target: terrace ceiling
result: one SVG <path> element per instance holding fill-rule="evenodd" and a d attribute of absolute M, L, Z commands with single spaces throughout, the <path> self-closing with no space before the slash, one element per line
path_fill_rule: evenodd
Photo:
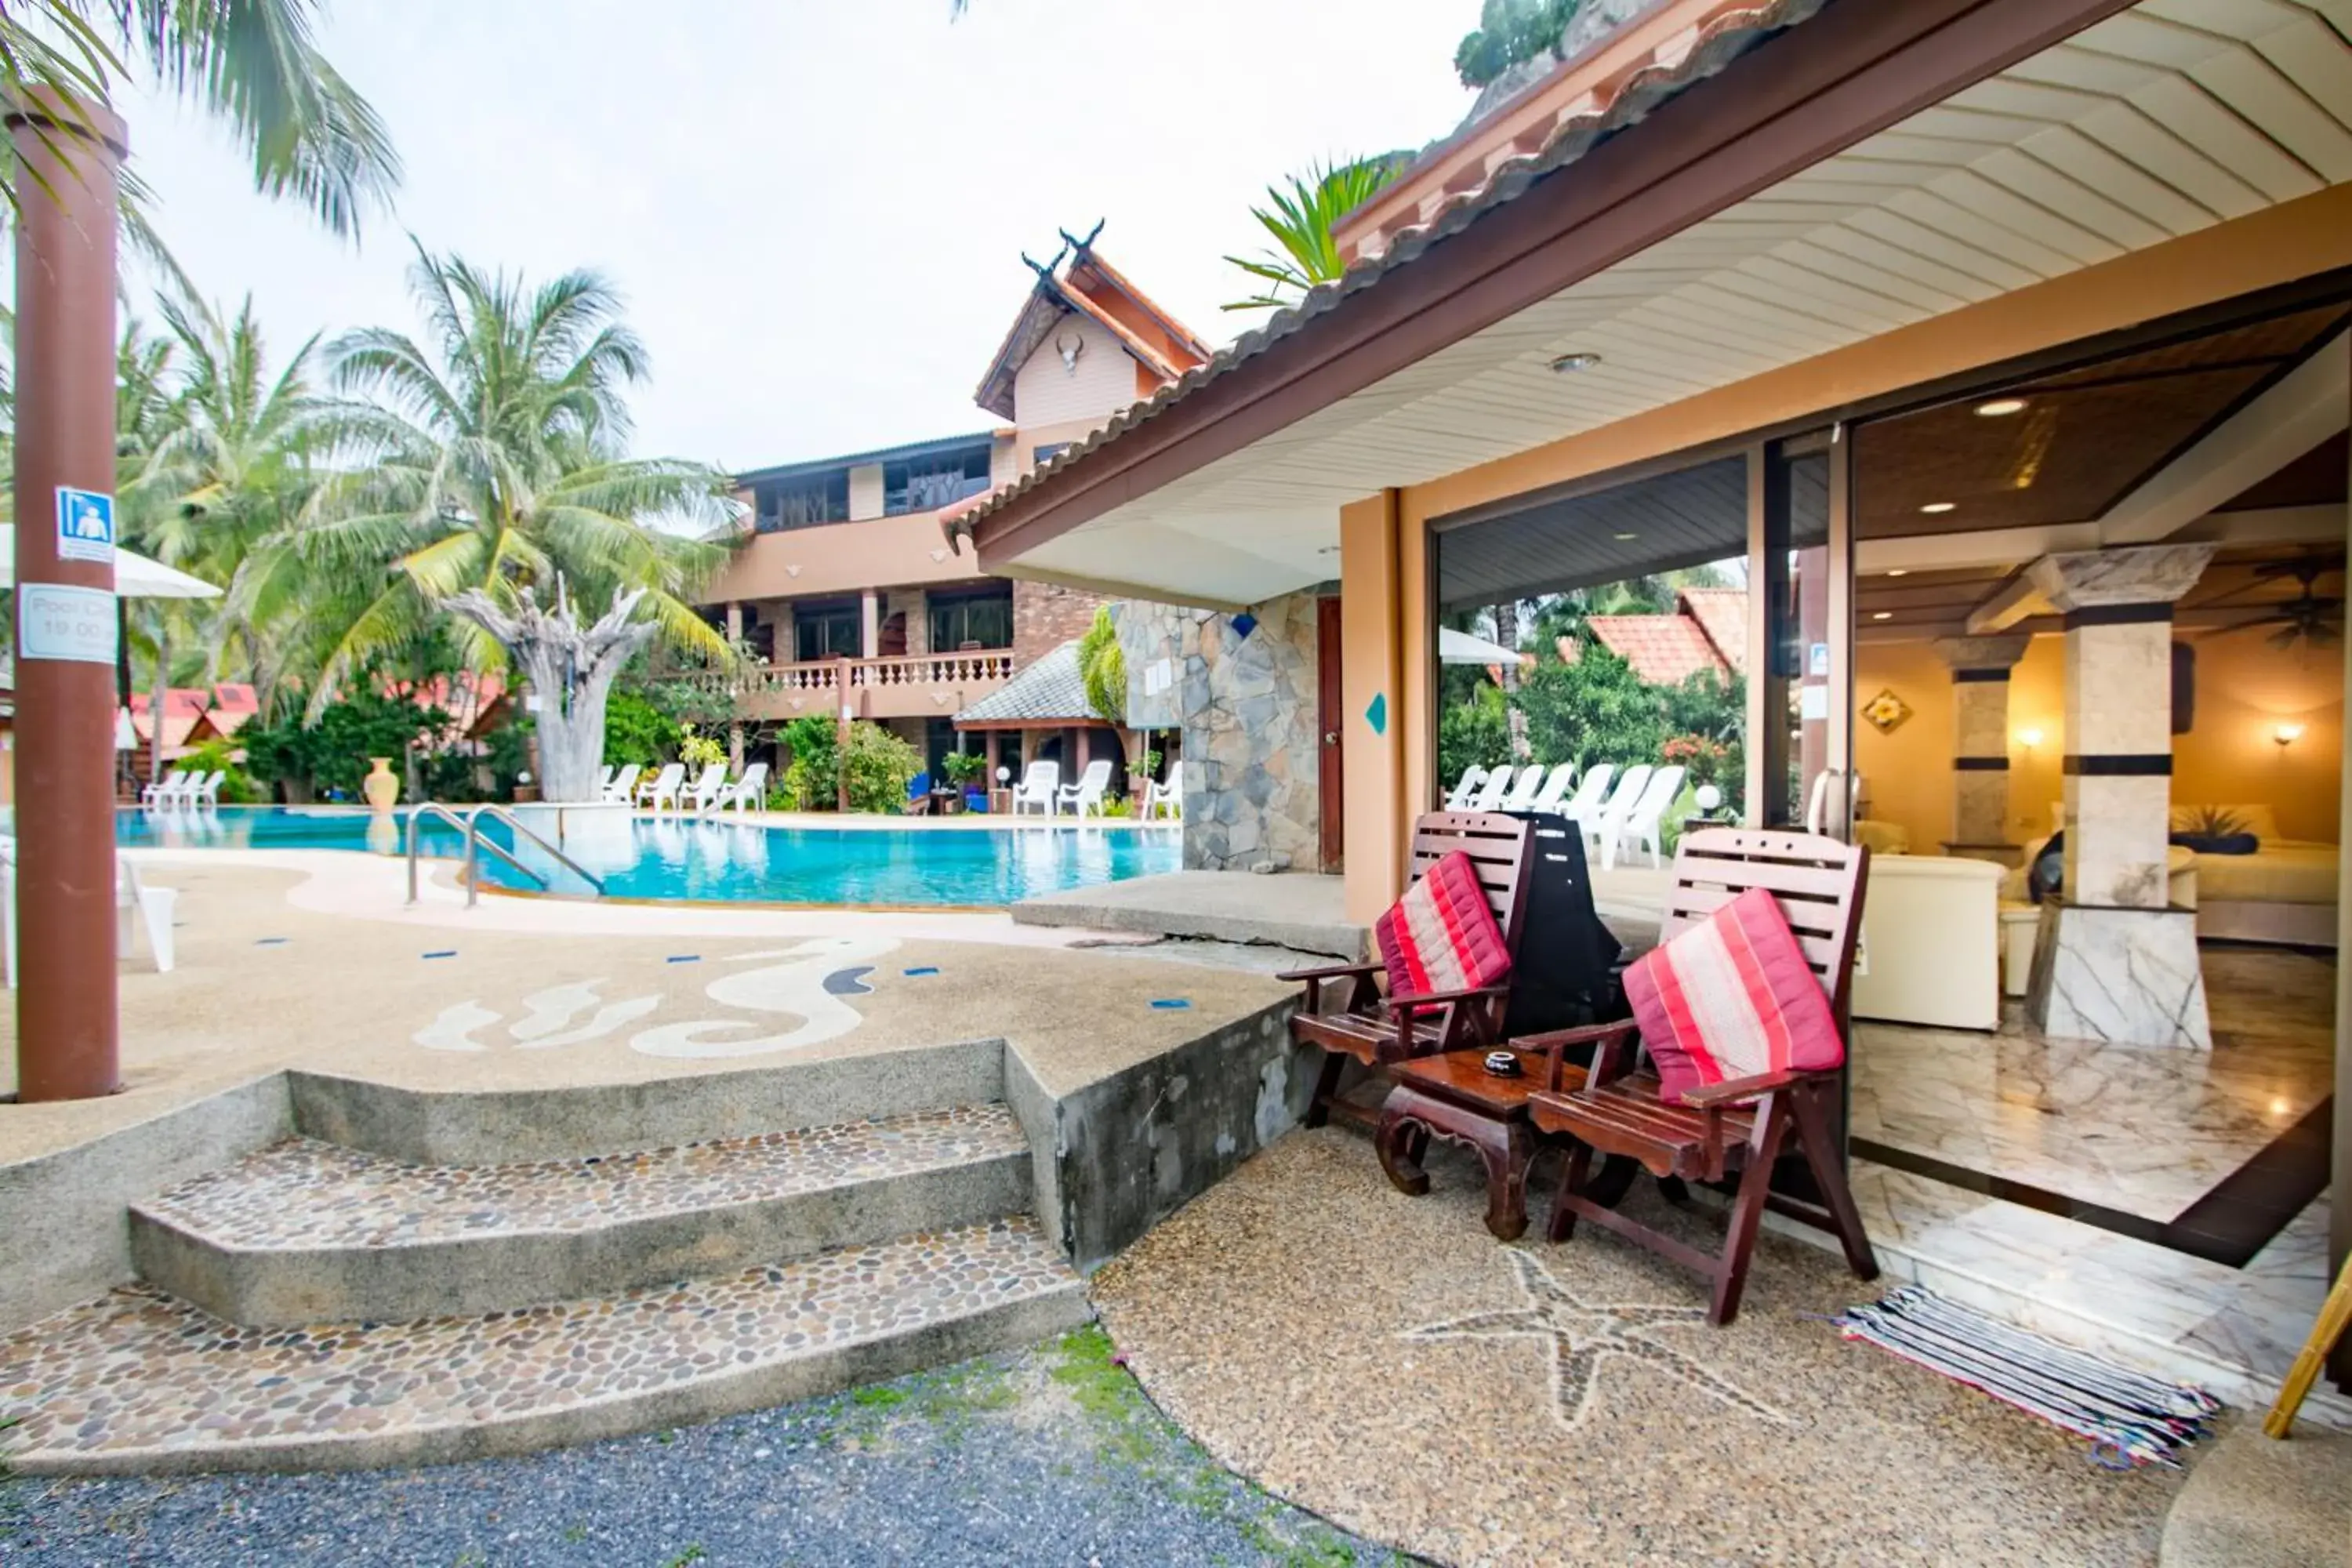
<path fill-rule="evenodd" d="M 2352 180 L 2352 0 L 2146 0 L 1663 242 L 1230 455 L 1137 494 L 1087 523 L 1023 552 L 1014 573 L 1149 587 L 1170 598 L 1246 604 L 1329 578 L 1339 507 L 1388 487 L 1413 485 L 1598 427 Z M 1600 353 L 1601 363 L 1571 375 L 1549 368 L 1566 353 Z M 1833 5 L 1802 28 L 1841 26 Z M 1476 244 L 1475 228 L 1445 244 Z"/>

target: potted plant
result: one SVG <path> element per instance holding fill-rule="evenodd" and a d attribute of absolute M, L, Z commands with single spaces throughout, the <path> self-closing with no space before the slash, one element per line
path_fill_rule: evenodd
<path fill-rule="evenodd" d="M 986 760 L 982 754 L 959 752 L 949 753 L 942 758 L 941 772 L 961 794 L 964 809 L 983 813 L 986 809 L 985 785 Z"/>

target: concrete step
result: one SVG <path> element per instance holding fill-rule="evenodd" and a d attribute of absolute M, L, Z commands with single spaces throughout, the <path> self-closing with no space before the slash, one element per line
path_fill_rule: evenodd
<path fill-rule="evenodd" d="M 398 1321 L 515 1309 L 807 1256 L 827 1248 L 974 1224 L 1034 1207 L 1029 1146 L 1013 1113 L 999 1103 L 908 1114 L 617 1156 L 478 1166 L 415 1165 L 311 1139 L 293 1139 L 186 1182 L 131 1208 L 132 1256 L 142 1279 L 232 1323 L 262 1328 L 335 1321 Z"/>
<path fill-rule="evenodd" d="M 26 1474 L 109 1474 L 412 1466 L 509 1454 L 718 1417 L 1034 1342 L 1088 1317 L 1082 1282 L 1030 1217 L 1019 1216 L 621 1294 L 482 1315 L 279 1330 L 235 1327 L 146 1287 L 119 1291 L 0 1340 L 0 1408 L 24 1418 L 8 1438 L 7 1463 Z"/>

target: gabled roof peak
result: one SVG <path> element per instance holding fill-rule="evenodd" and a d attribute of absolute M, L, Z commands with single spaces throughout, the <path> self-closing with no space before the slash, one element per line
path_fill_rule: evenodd
<path fill-rule="evenodd" d="M 1121 348 L 1164 384 L 1207 362 L 1212 351 L 1198 336 L 1139 289 L 1094 248 L 1105 224 L 1099 220 L 1084 237 L 1058 228 L 1061 244 L 1050 260 L 1041 263 L 1024 252 L 1021 258 L 1037 279 L 974 394 L 979 406 L 1004 419 L 1014 419 L 1013 386 L 1016 374 L 1066 314 L 1076 313 L 1093 320 L 1110 333 Z"/>

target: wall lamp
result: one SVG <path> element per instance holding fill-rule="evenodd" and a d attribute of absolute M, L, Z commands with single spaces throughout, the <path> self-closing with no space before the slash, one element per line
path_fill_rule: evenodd
<path fill-rule="evenodd" d="M 2276 744 L 2283 750 L 2305 734 L 2305 726 L 2298 722 L 2283 722 L 2274 726 L 2271 735 Z"/>

